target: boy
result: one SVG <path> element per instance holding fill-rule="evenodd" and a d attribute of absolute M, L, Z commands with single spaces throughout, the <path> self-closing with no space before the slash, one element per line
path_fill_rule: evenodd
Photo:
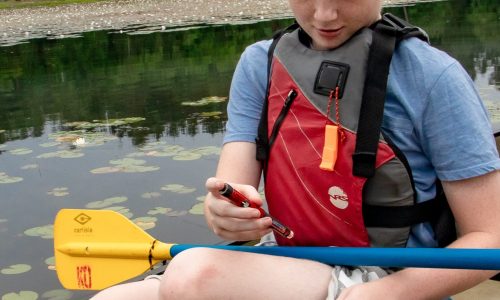
<path fill-rule="evenodd" d="M 461 236 L 448 247 L 465 248 L 500 248 L 500 224 L 494 220 L 500 212 L 500 163 L 485 110 L 467 75 L 455 60 L 415 38 L 402 41 L 397 47 L 392 58 L 383 113 L 382 136 L 395 144 L 407 158 L 417 202 L 432 200 L 436 195 L 436 178 L 440 180 Z M 142 299 L 374 299 L 442 299 L 471 287 L 495 274 L 491 271 L 410 268 L 388 274 L 364 268 L 354 270 L 326 265 L 308 260 L 198 248 L 185 251 L 170 261 L 162 280 L 150 280 L 104 291 L 96 299 L 112 298 L 133 299 L 135 293 Z M 266 196 L 271 213 L 300 234 L 288 241 L 278 238 L 278 244 L 349 246 L 392 246 L 437 247 L 437 242 L 432 228 L 428 223 L 414 224 L 403 242 L 375 243 L 373 237 L 384 239 L 389 233 L 374 235 L 363 228 L 342 236 L 343 225 L 361 223 L 342 216 L 346 204 L 329 207 L 320 200 L 316 201 L 314 185 L 325 176 L 342 173 L 346 158 L 342 153 L 356 132 L 343 122 L 351 118 L 345 111 L 348 101 L 340 97 L 337 90 L 333 89 L 324 99 L 329 102 L 324 123 L 334 127 L 339 136 L 333 147 L 339 151 L 338 161 L 333 163 L 309 140 L 308 123 L 301 117 L 313 109 L 302 93 L 291 106 L 286 117 L 299 124 L 289 133 L 286 122 L 279 130 L 265 165 L 266 177 Z M 267 56 L 270 40 L 249 46 L 243 54 L 233 78 L 228 109 L 229 121 L 216 176 L 207 180 L 206 187 L 209 192 L 205 201 L 205 215 L 209 227 L 220 237 L 229 240 L 256 240 L 271 232 L 271 218 L 261 218 L 257 209 L 236 207 L 218 193 L 227 181 L 259 206 L 263 203 L 257 190 L 263 165 L 255 159 L 257 150 L 254 141 L 256 137 L 267 88 Z M 289 0 L 290 6 L 301 29 L 302 40 L 296 45 L 319 55 L 346 46 L 363 29 L 380 20 L 381 0 Z M 274 59 L 269 90 L 269 126 L 277 119 L 271 99 L 283 97 L 279 86 L 283 80 L 278 73 L 280 57 Z M 292 157 L 294 148 L 303 149 L 288 134 L 299 137 L 306 136 L 305 144 L 311 142 L 313 153 L 288 161 L 286 155 Z M 294 68 L 293 64 L 283 67 L 294 76 L 308 66 L 306 61 L 296 61 L 297 71 L 290 71 L 287 67 Z M 308 169 L 318 168 L 318 159 L 328 165 L 313 176 L 305 176 Z M 355 275 L 365 273 L 365 283 L 352 285 Z M 297 173 L 294 180 L 281 179 L 290 170 Z M 282 44 L 277 51 L 284 54 L 291 49 Z M 329 222 L 337 218 L 339 227 L 332 227 Z M 299 195 L 313 195 L 305 202 Z M 355 65 L 351 64 L 349 72 L 354 73 Z M 125 290 L 127 297 L 116 296 Z M 301 92 L 300 88 L 292 87 L 293 92 Z M 340 66 L 341 72 L 347 72 L 347 68 Z M 310 160 L 314 162 L 295 166 Z M 364 191 L 359 187 L 356 194 Z M 331 215 L 329 220 L 322 214 Z M 354 126 L 359 124 L 356 116 Z"/>

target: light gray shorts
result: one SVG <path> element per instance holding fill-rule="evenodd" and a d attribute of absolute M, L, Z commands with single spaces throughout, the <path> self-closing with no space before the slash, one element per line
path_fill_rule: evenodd
<path fill-rule="evenodd" d="M 339 296 L 343 289 L 347 288 L 354 285 L 371 281 L 381 278 L 388 275 L 387 271 L 379 267 L 356 267 L 334 266 L 330 282 L 328 288 L 328 294 L 326 300 L 335 300 Z M 262 237 L 260 241 L 256 246 L 277 246 L 277 243 L 272 232 Z"/>
<path fill-rule="evenodd" d="M 154 279 L 157 280 L 161 281 L 162 277 L 162 275 L 149 275 L 145 277 L 144 280 Z"/>
<path fill-rule="evenodd" d="M 333 270 L 330 282 L 328 288 L 328 294 L 326 300 L 335 300 L 339 296 L 343 289 L 347 288 L 354 285 L 371 281 L 376 280 L 385 276 L 389 274 L 385 270 L 379 267 L 353 267 L 335 266 Z"/>

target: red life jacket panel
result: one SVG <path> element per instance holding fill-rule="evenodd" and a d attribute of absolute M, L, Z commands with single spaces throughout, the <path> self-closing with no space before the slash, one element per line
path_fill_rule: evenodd
<path fill-rule="evenodd" d="M 413 205 L 413 188 L 405 167 L 396 157 L 391 147 L 381 139 L 378 146 L 375 164 L 377 171 L 374 177 L 375 186 L 366 185 L 367 178 L 354 176 L 352 156 L 356 145 L 356 135 L 362 99 L 362 93 L 373 30 L 366 28 L 354 36 L 342 46 L 332 51 L 317 51 L 304 46 L 299 39 L 299 29 L 284 35 L 277 44 L 271 69 L 268 96 L 268 131 L 270 146 L 266 166 L 265 191 L 270 213 L 293 230 L 295 234 L 292 240 L 276 237 L 280 245 L 367 246 L 374 243 L 364 223 L 363 202 L 387 205 Z M 327 95 L 317 93 L 315 79 L 319 76 L 318 71 L 324 62 L 349 66 L 341 97 L 335 105 Z M 320 169 L 325 138 L 325 124 L 338 125 L 339 115 L 342 132 L 338 147 L 338 156 L 333 172 Z M 398 232 L 394 237 L 384 238 L 383 244 L 404 246 L 409 235 L 409 227 L 388 230 Z M 390 187 L 389 197 L 384 197 L 384 191 L 379 191 L 382 186 Z M 335 106 L 327 118 L 328 105 Z M 392 167 L 381 168 L 386 163 Z M 374 196 L 364 195 L 368 191 Z M 395 194 L 394 189 L 400 190 Z"/>

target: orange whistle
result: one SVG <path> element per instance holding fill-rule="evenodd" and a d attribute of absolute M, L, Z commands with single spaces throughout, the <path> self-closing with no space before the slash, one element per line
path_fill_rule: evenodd
<path fill-rule="evenodd" d="M 333 171 L 337 159 L 338 149 L 338 126 L 334 125 L 326 125 L 325 130 L 325 141 L 323 149 L 322 157 L 322 161 L 319 167 L 323 170 L 329 171 Z"/>

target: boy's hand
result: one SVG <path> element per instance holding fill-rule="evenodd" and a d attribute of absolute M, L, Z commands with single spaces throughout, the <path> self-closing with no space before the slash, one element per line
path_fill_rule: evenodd
<path fill-rule="evenodd" d="M 218 192 L 224 187 L 224 182 L 215 178 L 209 178 L 206 183 L 206 187 L 209 192 L 206 197 L 204 206 L 205 210 L 205 216 L 209 227 L 213 230 L 215 234 L 224 239 L 229 240 L 239 240 L 241 241 L 258 239 L 271 231 L 271 227 L 272 220 L 268 217 L 260 218 L 260 211 L 254 208 L 245 208 L 236 206 L 230 202 Z M 253 186 L 236 184 L 230 183 L 251 201 L 259 206 L 262 205 L 262 199 Z"/>

